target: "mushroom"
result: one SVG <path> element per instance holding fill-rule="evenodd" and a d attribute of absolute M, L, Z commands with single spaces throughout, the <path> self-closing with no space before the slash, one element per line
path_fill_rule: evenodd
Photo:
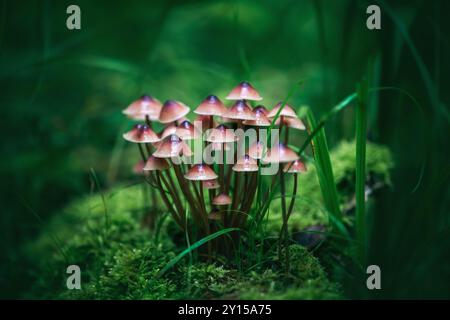
<path fill-rule="evenodd" d="M 182 118 L 189 113 L 190 110 L 191 109 L 181 102 L 174 100 L 167 100 L 163 105 L 160 112 L 159 121 L 162 123 L 168 123 L 175 122 L 180 119 Z"/>
<path fill-rule="evenodd" d="M 210 130 L 209 131 L 206 138 L 206 141 L 214 143 L 225 143 L 234 142 L 239 138 L 234 134 L 234 130 L 230 129 L 226 126 L 226 125 L 222 124 L 215 128 Z"/>
<path fill-rule="evenodd" d="M 262 159 L 264 150 L 264 143 L 261 141 L 256 141 L 258 142 L 254 142 L 250 147 L 248 153 L 248 155 L 254 159 Z"/>
<path fill-rule="evenodd" d="M 160 133 L 160 138 L 163 139 L 164 139 L 169 136 L 173 134 L 176 134 L 177 128 L 178 127 L 174 124 L 176 123 L 171 123 L 167 125 L 166 125 Z"/>
<path fill-rule="evenodd" d="M 200 134 L 191 122 L 187 120 L 185 120 L 179 124 L 176 128 L 175 130 L 175 134 L 179 136 L 181 139 L 185 140 L 189 140 L 199 138 Z"/>
<path fill-rule="evenodd" d="M 152 121 L 159 120 L 159 117 L 162 106 L 161 102 L 155 98 L 151 96 L 147 95 L 143 95 L 137 100 L 133 102 L 125 109 L 122 112 L 130 118 L 136 120 L 145 120 L 147 116 L 147 118 Z"/>
<path fill-rule="evenodd" d="M 283 108 L 280 113 L 280 116 L 298 118 L 293 108 L 287 104 L 285 103 Z M 280 102 L 275 105 L 275 106 L 267 115 L 267 117 L 272 118 L 276 116 L 283 103 L 281 102 Z"/>
<path fill-rule="evenodd" d="M 217 189 L 221 186 L 220 185 L 217 179 L 211 179 L 213 180 L 208 180 L 202 181 L 202 187 L 206 189 Z"/>
<path fill-rule="evenodd" d="M 168 169 L 172 166 L 170 164 L 166 159 L 162 158 L 159 158 L 152 155 L 147 159 L 147 160 L 144 167 L 143 168 L 144 171 L 154 171 L 158 170 L 160 171 Z"/>
<path fill-rule="evenodd" d="M 136 143 L 154 143 L 160 141 L 160 139 L 156 133 L 146 124 L 136 124 L 133 129 L 123 134 L 123 138 L 128 141 Z"/>
<path fill-rule="evenodd" d="M 256 120 L 256 118 L 252 111 L 252 110 L 245 101 L 246 100 L 239 100 L 234 103 L 232 107 L 225 112 L 223 116 L 225 118 L 239 120 Z"/>
<path fill-rule="evenodd" d="M 212 200 L 212 204 L 219 206 L 224 206 L 228 205 L 232 203 L 232 200 L 227 194 L 223 193 L 217 196 Z"/>
<path fill-rule="evenodd" d="M 173 134 L 172 134 L 163 139 L 157 148 L 157 149 L 153 154 L 153 156 L 160 158 L 167 158 L 176 157 L 180 155 L 182 151 L 183 146 L 182 141 L 177 135 Z"/>
<path fill-rule="evenodd" d="M 232 170 L 239 172 L 251 172 L 258 171 L 259 167 L 257 163 L 257 161 L 252 158 L 247 154 L 242 157 L 244 158 L 239 159 L 236 164 L 232 167 Z"/>
<path fill-rule="evenodd" d="M 213 116 L 222 116 L 227 110 L 225 106 L 216 95 L 210 95 L 204 99 L 194 112 L 195 113 L 200 115 L 207 116 L 209 117 L 209 121 L 208 125 L 209 128 L 213 128 L 214 126 L 213 120 Z"/>
<path fill-rule="evenodd" d="M 186 179 L 194 181 L 202 181 L 215 179 L 218 177 L 217 175 L 208 165 L 204 164 L 195 164 L 184 176 Z"/>
<path fill-rule="evenodd" d="M 291 149 L 282 143 L 279 143 L 267 150 L 267 152 L 266 156 L 262 159 L 263 163 L 282 163 L 291 162 L 296 160 L 300 157 Z"/>
<path fill-rule="evenodd" d="M 243 122 L 245 125 L 256 126 L 270 126 L 271 124 L 271 120 L 267 117 L 268 111 L 264 106 L 260 105 L 256 107 L 252 111 L 255 117 L 255 120 L 246 120 Z"/>
<path fill-rule="evenodd" d="M 249 82 L 245 81 L 243 82 L 242 82 L 232 90 L 226 98 L 228 100 L 252 100 L 257 101 L 262 100 L 262 98 Z"/>

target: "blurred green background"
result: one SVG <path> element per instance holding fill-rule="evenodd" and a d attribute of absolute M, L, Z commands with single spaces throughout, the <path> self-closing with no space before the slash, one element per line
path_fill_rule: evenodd
<path fill-rule="evenodd" d="M 396 166 L 393 176 L 393 189 L 382 191 L 372 211 L 370 261 L 382 268 L 382 298 L 450 298 L 450 160 L 449 61 L 450 1 L 361 1 L 355 0 L 227 1 L 9 1 L 1 0 L 0 5 L 0 94 L 1 148 L 0 297 L 16 298 L 27 288 L 26 266 L 21 264 L 20 246 L 38 234 L 42 224 L 69 201 L 92 191 L 89 172 L 93 167 L 105 188 L 130 177 L 130 164 L 138 159 L 122 141 L 121 135 L 130 124 L 120 112 L 132 100 L 146 92 L 162 100 L 174 98 L 194 107 L 207 95 L 213 93 L 222 98 L 238 81 L 249 80 L 266 98 L 263 102 L 270 107 L 284 98 L 294 83 L 304 79 L 304 84 L 290 101 L 293 106 L 310 105 L 318 117 L 354 91 L 357 84 L 365 75 L 375 87 L 391 86 L 404 89 L 415 98 L 420 108 L 407 95 L 395 90 L 375 92 L 369 98 L 368 140 L 387 145 L 392 150 Z M 354 137 L 354 108 L 348 108 L 325 126 L 330 146 Z M 366 6 L 376 3 L 382 9 L 382 29 L 373 31 L 366 29 Z M 66 29 L 66 7 L 75 3 L 81 7 L 82 30 Z M 360 297 L 349 282 L 346 286 L 349 297 Z"/>

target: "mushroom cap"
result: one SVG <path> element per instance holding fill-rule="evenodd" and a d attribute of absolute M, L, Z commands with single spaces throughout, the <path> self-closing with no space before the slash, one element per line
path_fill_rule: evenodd
<path fill-rule="evenodd" d="M 294 110 L 291 106 L 286 103 L 283 108 L 280 114 L 280 116 L 290 117 L 297 118 L 297 116 Z M 271 118 L 275 117 L 281 107 L 283 103 L 281 102 L 280 102 L 275 105 L 275 106 L 269 113 L 267 116 L 270 118 Z"/>
<path fill-rule="evenodd" d="M 146 124 L 136 124 L 133 128 L 133 129 L 124 134 L 123 133 L 123 138 L 128 141 L 136 143 L 152 143 L 160 141 L 160 139 L 156 133 Z"/>
<path fill-rule="evenodd" d="M 148 116 L 150 120 L 154 121 L 159 119 L 159 115 L 162 107 L 162 103 L 154 97 L 147 95 L 143 95 L 138 99 L 134 101 L 125 109 L 121 112 L 129 117 L 135 120 L 145 120 L 145 117 Z"/>
<path fill-rule="evenodd" d="M 306 128 L 303 122 L 299 118 L 287 117 L 283 117 L 283 125 L 284 125 L 291 128 L 301 130 L 306 130 Z M 279 117 L 274 124 L 278 125 L 281 123 L 281 119 Z"/>
<path fill-rule="evenodd" d="M 270 126 L 271 124 L 271 120 L 266 116 L 269 112 L 264 106 L 260 105 L 256 107 L 252 111 L 255 116 L 255 120 L 246 120 L 243 122 L 245 125 L 256 126 Z"/>
<path fill-rule="evenodd" d="M 227 144 L 229 143 L 212 142 L 211 145 L 212 150 L 216 151 L 220 151 L 224 148 L 222 147 L 225 146 L 225 151 L 227 151 L 231 150 L 231 147 Z"/>
<path fill-rule="evenodd" d="M 282 143 L 279 143 L 267 150 L 266 156 L 261 160 L 265 163 L 280 163 L 291 162 L 296 160 L 300 158 L 299 157 L 293 150 L 286 146 Z"/>
<path fill-rule="evenodd" d="M 226 98 L 228 100 L 253 100 L 257 101 L 262 100 L 262 98 L 256 90 L 249 82 L 245 81 L 243 82 L 242 82 L 233 89 Z"/>
<path fill-rule="evenodd" d="M 206 141 L 214 143 L 224 143 L 233 142 L 237 140 L 239 138 L 235 135 L 234 130 L 233 130 L 222 124 L 214 128 L 209 130 L 206 139 Z"/>
<path fill-rule="evenodd" d="M 177 121 L 177 120 L 182 118 L 189 113 L 190 110 L 191 109 L 181 102 L 174 100 L 168 100 L 163 104 L 159 117 L 159 121 L 162 123 L 168 123 Z"/>
<path fill-rule="evenodd" d="M 201 136 L 200 135 L 200 134 L 193 124 L 189 121 L 185 120 L 182 122 L 176 127 L 175 134 L 179 136 L 181 139 L 186 140 L 195 139 Z"/>
<path fill-rule="evenodd" d="M 216 189 L 220 187 L 220 185 L 217 179 L 211 179 L 213 180 L 208 180 L 202 181 L 202 184 L 203 188 L 208 189 Z"/>
<path fill-rule="evenodd" d="M 300 172 L 303 173 L 307 171 L 306 164 L 299 159 L 294 161 L 286 164 L 283 169 L 283 172 L 292 173 L 296 173 Z"/>
<path fill-rule="evenodd" d="M 139 175 L 143 175 L 144 173 L 143 169 L 145 165 L 145 162 L 142 160 L 138 161 L 133 167 L 133 173 Z"/>
<path fill-rule="evenodd" d="M 243 158 L 239 159 L 238 160 L 237 162 L 232 168 L 233 171 L 242 172 L 251 172 L 258 171 L 258 165 L 255 159 L 251 158 L 247 153 Z"/>
<path fill-rule="evenodd" d="M 217 175 L 208 165 L 204 164 L 195 164 L 184 176 L 185 178 L 189 180 L 200 181 L 216 179 L 218 177 Z"/>
<path fill-rule="evenodd" d="M 213 205 L 217 205 L 219 206 L 224 205 L 228 205 L 232 203 L 232 199 L 226 194 L 223 193 L 213 198 L 212 203 Z"/>
<path fill-rule="evenodd" d="M 206 97 L 194 111 L 194 113 L 202 115 L 215 116 L 222 116 L 227 110 L 225 106 L 216 95 L 210 95 Z"/>
<path fill-rule="evenodd" d="M 175 157 L 179 156 L 182 152 L 182 148 L 183 146 L 182 141 L 177 135 L 173 134 L 172 134 L 163 139 L 157 148 L 157 149 L 153 154 L 153 156 L 160 158 L 168 158 Z"/>
<path fill-rule="evenodd" d="M 228 109 L 226 113 L 224 113 L 223 117 L 226 118 L 240 120 L 256 120 L 256 118 L 251 109 L 248 105 L 244 100 L 237 100 L 230 109 Z"/>
<path fill-rule="evenodd" d="M 159 158 L 152 155 L 147 159 L 147 160 L 143 169 L 145 171 L 165 170 L 170 168 L 171 166 L 169 162 L 165 159 L 163 158 Z"/>
<path fill-rule="evenodd" d="M 262 159 L 263 155 L 264 147 L 264 143 L 260 141 L 256 141 L 258 142 L 254 142 L 249 148 L 249 150 L 248 152 L 249 156 L 253 158 L 254 159 Z"/>
<path fill-rule="evenodd" d="M 160 138 L 163 139 L 164 139 L 169 136 L 173 134 L 176 134 L 177 126 L 173 123 L 169 123 L 171 124 L 166 125 L 160 134 Z"/>
<path fill-rule="evenodd" d="M 193 153 L 190 147 L 186 142 L 182 141 L 182 149 L 181 154 L 186 157 L 190 157 L 194 154 Z"/>
<path fill-rule="evenodd" d="M 203 132 L 209 129 L 210 120 L 210 116 L 208 115 L 198 115 L 195 120 L 194 123 L 194 125 L 198 131 L 202 131 Z M 214 128 L 217 124 L 217 121 L 213 120 L 213 126 Z M 201 129 L 200 126 L 200 121 L 201 123 Z"/>

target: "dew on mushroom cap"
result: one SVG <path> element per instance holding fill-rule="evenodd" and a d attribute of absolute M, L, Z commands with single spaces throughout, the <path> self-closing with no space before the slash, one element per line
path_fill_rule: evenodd
<path fill-rule="evenodd" d="M 290 117 L 297 118 L 297 116 L 293 108 L 287 104 L 285 104 L 280 114 L 280 116 Z M 275 105 L 275 106 L 269 113 L 267 116 L 270 118 L 271 118 L 275 117 L 282 105 L 282 102 L 280 102 Z"/>
<path fill-rule="evenodd" d="M 214 198 L 213 197 L 212 204 L 215 205 L 221 206 L 224 205 L 228 205 L 232 203 L 232 199 L 226 194 L 222 193 L 223 194 L 220 194 Z"/>
<path fill-rule="evenodd" d="M 173 100 L 167 100 L 163 105 L 160 112 L 159 121 L 162 123 L 168 123 L 177 121 L 177 120 L 182 118 L 187 114 L 188 114 L 190 110 L 191 109 L 181 102 Z"/>
<path fill-rule="evenodd" d="M 201 115 L 218 116 L 222 116 L 227 110 L 225 106 L 220 100 L 219 98 L 214 95 L 208 95 L 210 96 L 206 97 L 194 111 L 194 113 Z"/>
<path fill-rule="evenodd" d="M 279 143 L 267 150 L 266 156 L 261 160 L 265 163 L 280 163 L 291 162 L 296 160 L 300 158 L 299 157 L 293 150 L 286 146 L 282 143 Z"/>
<path fill-rule="evenodd" d="M 143 169 L 145 171 L 165 170 L 170 168 L 171 166 L 168 161 L 163 158 L 159 158 L 152 155 L 147 159 L 147 160 Z"/>
<path fill-rule="evenodd" d="M 242 82 L 232 90 L 226 98 L 228 100 L 252 100 L 257 101 L 262 100 L 262 98 L 257 91 L 251 84 L 245 81 L 243 82 Z"/>
<path fill-rule="evenodd" d="M 205 164 L 195 164 L 184 176 L 185 178 L 189 180 L 198 181 L 210 180 L 218 178 L 217 174 L 207 165 Z"/>
<path fill-rule="evenodd" d="M 223 116 L 225 118 L 240 120 L 256 120 L 256 118 L 251 109 L 244 100 L 237 100 L 233 105 Z"/>
<path fill-rule="evenodd" d="M 258 165 L 256 161 L 248 155 L 247 154 L 242 158 L 237 160 L 237 162 L 232 168 L 233 171 L 242 172 L 251 172 L 258 171 Z"/>
<path fill-rule="evenodd" d="M 155 98 L 151 96 L 147 95 L 143 95 L 138 99 L 134 101 L 125 109 L 122 112 L 129 117 L 135 120 L 145 120 L 146 116 L 148 116 L 150 120 L 154 121 L 159 119 L 159 116 L 162 106 L 161 102 Z"/>
<path fill-rule="evenodd" d="M 153 154 L 153 156 L 160 158 L 165 158 L 176 157 L 180 155 L 182 151 L 182 147 L 183 147 L 182 141 L 177 135 L 173 134 L 162 140 L 157 149 Z"/>
<path fill-rule="evenodd" d="M 136 143 L 152 143 L 160 141 L 160 139 L 156 133 L 152 130 L 151 130 L 149 126 L 145 124 L 138 124 L 133 127 L 133 129 L 123 134 L 123 138 L 128 141 Z"/>

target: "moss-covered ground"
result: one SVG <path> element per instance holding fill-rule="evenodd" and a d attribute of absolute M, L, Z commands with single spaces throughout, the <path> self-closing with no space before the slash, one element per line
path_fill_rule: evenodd
<path fill-rule="evenodd" d="M 149 212 L 144 203 L 148 198 L 143 196 L 142 185 L 119 186 L 103 194 L 97 194 L 80 199 L 70 204 L 43 227 L 41 235 L 23 248 L 27 260 L 25 264 L 30 268 L 31 285 L 24 298 L 81 299 L 313 299 L 338 299 L 344 297 L 339 285 L 332 281 L 319 260 L 313 252 L 299 244 L 290 246 L 291 258 L 290 274 L 286 277 L 275 250 L 267 249 L 263 263 L 250 268 L 239 268 L 234 264 L 223 260 L 207 263 L 185 257 L 164 275 L 159 275 L 159 271 L 187 245 L 174 235 L 177 231 L 169 219 L 164 219 L 155 231 L 149 232 L 145 217 Z M 299 195 L 290 222 L 291 233 L 297 233 L 307 227 L 327 224 L 327 216 L 322 207 L 322 201 L 313 163 L 309 163 L 308 172 L 299 177 Z M 342 142 L 332 153 L 334 173 L 340 194 L 343 211 L 348 211 L 347 218 L 351 224 L 352 183 L 354 179 L 354 143 Z M 392 162 L 389 150 L 383 147 L 369 144 L 367 150 L 368 186 L 381 185 L 386 186 L 390 185 L 389 172 Z M 66 286 L 66 267 L 73 264 L 81 268 L 81 290 L 68 290 Z M 266 232 L 276 234 L 281 226 L 279 202 L 275 200 L 271 208 Z"/>

